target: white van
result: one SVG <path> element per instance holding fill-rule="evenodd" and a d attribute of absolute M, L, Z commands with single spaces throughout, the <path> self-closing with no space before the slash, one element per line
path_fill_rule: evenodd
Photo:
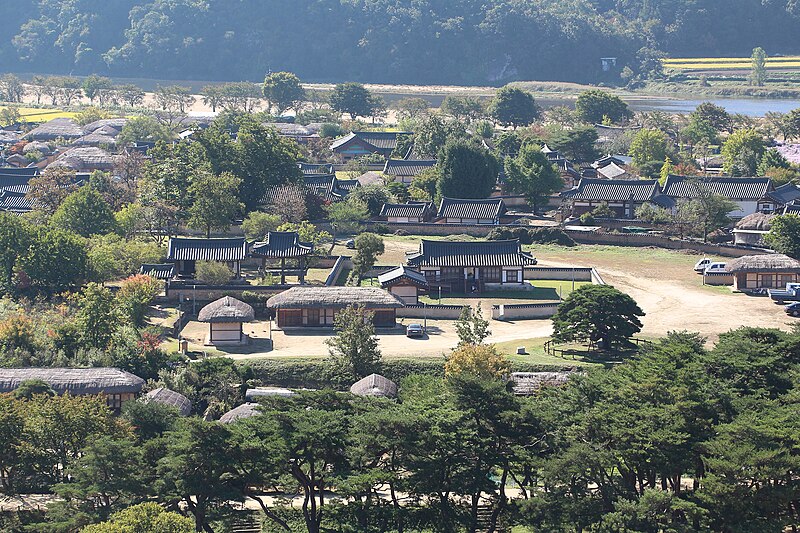
<path fill-rule="evenodd" d="M 706 274 L 722 273 L 726 271 L 726 263 L 722 262 L 711 262 L 706 268 L 704 272 Z"/>
<path fill-rule="evenodd" d="M 711 259 L 707 258 L 703 258 L 696 263 L 694 267 L 694 271 L 699 274 L 701 274 L 705 271 L 706 267 L 710 265 L 712 263 Z"/>

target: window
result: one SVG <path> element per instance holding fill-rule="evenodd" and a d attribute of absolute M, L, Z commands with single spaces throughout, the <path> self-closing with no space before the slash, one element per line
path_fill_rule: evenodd
<path fill-rule="evenodd" d="M 520 281 L 518 276 L 519 272 L 520 271 L 514 270 L 510 270 L 506 271 L 506 282 L 511 283 L 517 283 Z"/>
<path fill-rule="evenodd" d="M 778 286 L 782 288 L 786 286 L 786 284 L 790 283 L 795 282 L 795 275 L 793 274 L 781 274 L 777 277 L 779 277 L 779 281 Z"/>
<path fill-rule="evenodd" d="M 483 267 L 480 271 L 480 275 L 482 279 L 486 282 L 501 282 L 502 269 L 499 267 Z"/>
<path fill-rule="evenodd" d="M 324 314 L 324 322 L 320 321 L 326 325 L 333 325 L 334 323 L 334 309 L 330 308 L 329 309 L 325 309 L 323 310 Z M 321 317 L 322 319 L 322 314 Z"/>
<path fill-rule="evenodd" d="M 770 288 L 774 287 L 774 280 L 775 276 L 772 274 L 762 274 L 760 280 L 760 287 L 765 288 Z"/>
<path fill-rule="evenodd" d="M 117 411 L 121 409 L 122 403 L 122 394 L 110 394 L 106 396 L 106 400 L 108 407 L 112 409 Z"/>

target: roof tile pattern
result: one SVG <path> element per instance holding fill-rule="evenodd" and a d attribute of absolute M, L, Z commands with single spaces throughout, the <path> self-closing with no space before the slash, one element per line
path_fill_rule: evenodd
<path fill-rule="evenodd" d="M 239 261 L 245 257 L 247 250 L 247 245 L 244 238 L 184 238 L 174 237 L 169 239 L 167 258 L 173 261 L 181 260 L 208 261 Z"/>
<path fill-rule="evenodd" d="M 265 242 L 256 242 L 253 246 L 251 251 L 253 255 L 261 257 L 280 258 L 292 258 L 305 256 L 313 252 L 313 243 L 300 242 L 298 232 L 269 232 Z"/>
<path fill-rule="evenodd" d="M 425 266 L 432 267 L 467 267 L 535 265 L 538 261 L 528 253 L 523 252 L 519 240 L 479 241 L 435 241 L 422 239 L 418 252 L 408 256 L 407 261 L 409 265 L 419 267 Z"/>
<path fill-rule="evenodd" d="M 505 212 L 505 204 L 502 199 L 497 198 L 481 199 L 464 199 L 442 198 L 437 216 L 443 218 L 475 219 L 492 220 L 496 219 Z"/>
<path fill-rule="evenodd" d="M 576 187 L 563 193 L 561 195 L 574 201 L 603 201 L 610 202 L 627 201 L 644 202 L 651 199 L 661 192 L 657 180 L 613 180 L 582 178 Z"/>
<path fill-rule="evenodd" d="M 669 175 L 663 189 L 663 194 L 676 198 L 695 198 L 707 191 L 734 200 L 759 200 L 773 189 L 771 178 L 735 177 L 728 177 L 699 179 L 692 177 Z"/>

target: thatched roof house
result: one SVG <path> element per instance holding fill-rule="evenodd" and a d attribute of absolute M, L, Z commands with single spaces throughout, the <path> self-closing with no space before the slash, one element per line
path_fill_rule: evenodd
<path fill-rule="evenodd" d="M 77 147 L 68 149 L 52 163 L 47 167 L 65 167 L 73 169 L 79 172 L 90 172 L 96 170 L 106 171 L 114 169 L 116 158 L 101 148 L 90 146 L 84 147 Z"/>
<path fill-rule="evenodd" d="M 83 130 L 84 134 L 90 134 L 101 128 L 112 128 L 118 132 L 122 130 L 122 129 L 128 121 L 128 119 L 124 117 L 114 117 L 116 118 L 99 119 L 83 126 Z"/>
<path fill-rule="evenodd" d="M 727 263 L 726 271 L 733 275 L 734 281 L 734 290 L 744 290 L 785 287 L 787 283 L 800 281 L 800 261 L 791 258 L 782 254 L 762 254 L 739 257 Z"/>
<path fill-rule="evenodd" d="M 259 403 L 252 403 L 248 402 L 238 406 L 225 413 L 220 417 L 219 421 L 224 424 L 232 423 L 238 420 L 252 417 L 260 414 Z"/>
<path fill-rule="evenodd" d="M 37 151 L 44 155 L 48 155 L 52 154 L 53 150 L 49 144 L 41 141 L 34 141 L 26 144 L 23 148 L 23 154 L 27 154 Z"/>
<path fill-rule="evenodd" d="M 172 407 L 178 410 L 180 416 L 189 416 L 191 413 L 192 405 L 190 399 L 179 393 L 166 388 L 160 387 L 149 392 L 144 396 L 143 401 L 147 403 L 153 402 Z"/>
<path fill-rule="evenodd" d="M 198 314 L 198 321 L 209 323 L 209 333 L 206 339 L 205 345 L 236 344 L 246 344 L 249 339 L 243 332 L 242 323 L 254 320 L 254 311 L 253 307 L 241 301 L 231 297 L 225 296 L 203 307 Z"/>
<path fill-rule="evenodd" d="M 57 394 L 84 395 L 94 395 L 101 394 L 105 396 L 108 406 L 116 410 L 121 409 L 122 402 L 132 399 L 140 393 L 145 382 L 143 379 L 128 372 L 114 368 L 0 368 L 0 393 L 8 393 L 13 391 L 26 381 L 33 380 L 41 380 L 48 384 Z"/>
<path fill-rule="evenodd" d="M 50 141 L 61 138 L 66 139 L 75 139 L 84 135 L 84 131 L 72 118 L 56 118 L 35 128 L 26 134 L 24 138 L 29 140 Z"/>
<path fill-rule="evenodd" d="M 757 212 L 746 216 L 737 222 L 733 232 L 736 245 L 759 245 L 763 244 L 763 236 L 770 231 L 771 222 L 775 215 L 767 214 Z"/>
<path fill-rule="evenodd" d="M 398 388 L 397 384 L 381 375 L 374 373 L 365 377 L 353 384 L 350 388 L 351 393 L 358 396 L 371 397 L 397 398 Z"/>
<path fill-rule="evenodd" d="M 563 386 L 574 373 L 572 372 L 515 372 L 511 374 L 511 384 L 514 394 L 522 396 L 527 396 L 535 394 L 544 387 Z"/>
<path fill-rule="evenodd" d="M 355 305 L 373 313 L 373 321 L 376 326 L 393 327 L 396 322 L 396 309 L 405 306 L 398 298 L 382 289 L 374 287 L 343 287 L 339 286 L 325 287 L 300 286 L 291 288 L 267 300 L 267 306 L 277 310 L 278 327 L 310 327 L 333 326 L 335 314 L 345 308 Z"/>

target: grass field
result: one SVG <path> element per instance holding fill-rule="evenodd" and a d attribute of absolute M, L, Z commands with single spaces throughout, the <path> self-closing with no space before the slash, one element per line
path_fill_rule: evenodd
<path fill-rule="evenodd" d="M 17 110 L 20 114 L 23 120 L 27 122 L 38 123 L 43 123 L 58 118 L 73 118 L 77 113 L 55 109 L 44 109 L 38 108 L 16 107 Z M 0 109 L 5 109 L 3 105 Z"/>
<path fill-rule="evenodd" d="M 666 68 L 685 70 L 689 71 L 694 70 L 749 70 L 753 67 L 751 58 L 672 58 L 662 60 L 662 66 Z M 785 57 L 775 57 L 766 59 L 766 68 L 771 69 L 800 69 L 800 56 L 787 56 Z"/>

